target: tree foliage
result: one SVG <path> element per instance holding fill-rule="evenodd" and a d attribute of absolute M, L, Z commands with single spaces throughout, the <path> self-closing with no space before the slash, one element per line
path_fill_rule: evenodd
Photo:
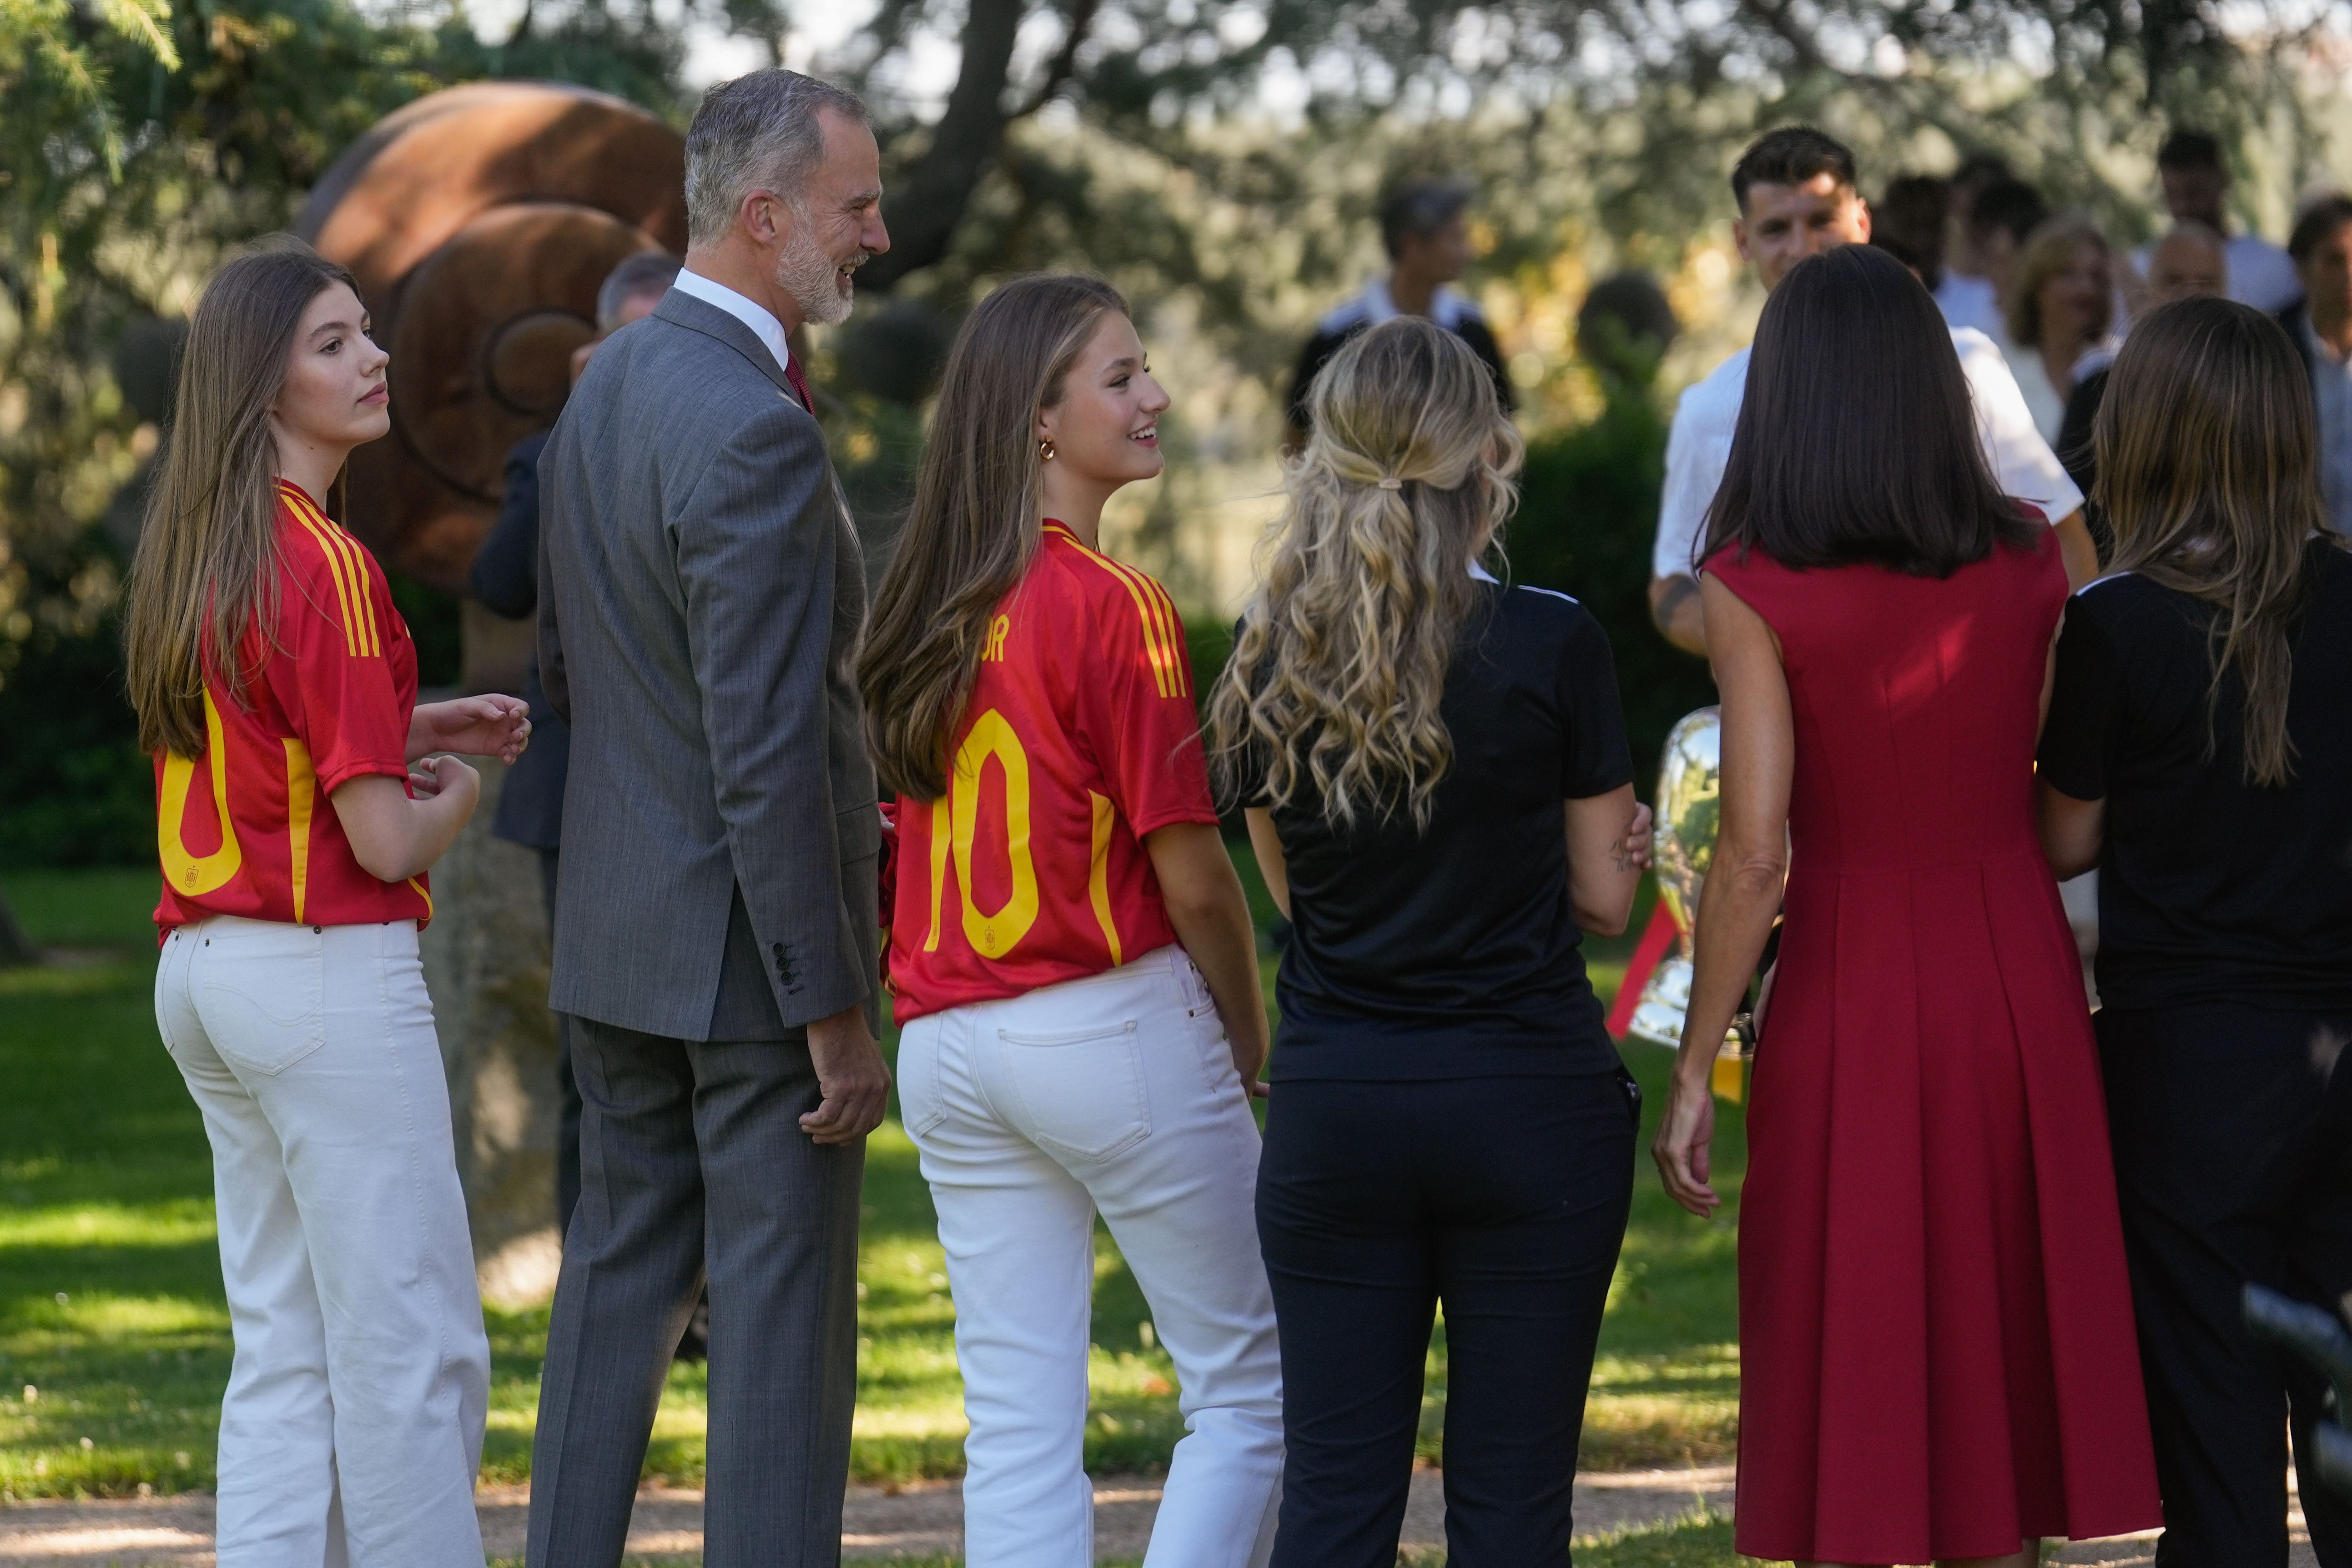
<path fill-rule="evenodd" d="M 894 248 L 860 275 L 912 339 L 937 338 L 986 278 L 1013 268 L 1076 265 L 1118 280 L 1152 318 L 1208 350 L 1187 362 L 1170 445 L 1208 463 L 1262 451 L 1298 330 L 1378 258 L 1368 219 L 1382 185 L 1401 172 L 1461 171 L 1481 183 L 1483 275 L 1531 297 L 1580 287 L 1588 267 L 1632 260 L 1673 275 L 1727 208 L 1722 174 L 1737 144 L 1768 122 L 1819 120 L 1862 148 L 1874 180 L 1974 147 L 2000 151 L 2063 202 L 2091 206 L 2126 238 L 2147 224 L 2147 156 L 2168 120 L 2206 124 L 2303 181 L 2323 145 L 2296 81 L 2326 10 L 2270 0 L 881 0 L 869 20 L 812 66 L 864 91 L 885 142 Z M 226 250 L 290 220 L 308 187 L 352 138 L 399 104 L 445 85 L 488 77 L 563 78 L 604 89 L 683 122 L 688 23 L 758 40 L 770 58 L 808 61 L 795 26 L 819 20 L 812 0 L 527 0 L 507 37 L 485 43 L 457 0 L 0 0 L 0 692 L 47 668 L 64 691 L 88 673 L 69 643 L 103 634 L 136 513 L 135 475 L 153 446 L 174 339 L 154 322 L 185 314 L 200 281 Z M 903 395 L 842 382 L 845 465 L 862 496 L 897 494 L 920 428 Z M 1162 487 L 1154 528 L 1206 500 L 1180 474 Z M 1519 346 L 1557 370 L 1568 345 L 1521 331 Z M 953 61 L 945 89 L 926 88 L 926 61 Z"/>

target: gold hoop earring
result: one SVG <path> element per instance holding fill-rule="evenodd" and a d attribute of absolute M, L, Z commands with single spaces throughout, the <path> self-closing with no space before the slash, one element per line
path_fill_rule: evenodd
<path fill-rule="evenodd" d="M 1042 438 L 1038 444 L 1038 455 L 1041 461 L 1050 462 L 1055 459 L 1056 449 L 1051 438 Z"/>

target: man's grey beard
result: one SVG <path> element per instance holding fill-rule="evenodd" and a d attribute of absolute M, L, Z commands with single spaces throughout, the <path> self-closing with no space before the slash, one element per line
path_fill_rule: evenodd
<path fill-rule="evenodd" d="M 847 284 L 837 277 L 837 265 L 817 244 L 808 225 L 795 214 L 794 229 L 777 262 L 776 284 L 797 304 L 806 323 L 829 326 L 845 319 L 852 312 L 855 294 Z"/>

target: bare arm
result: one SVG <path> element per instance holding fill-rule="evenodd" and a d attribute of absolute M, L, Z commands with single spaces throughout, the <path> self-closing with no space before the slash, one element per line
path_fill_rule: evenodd
<path fill-rule="evenodd" d="M 1765 621 L 1712 576 L 1703 582 L 1714 664 L 1722 696 L 1720 828 L 1696 917 L 1694 988 L 1654 1155 L 1671 1197 L 1703 1217 L 1721 1203 L 1709 1183 L 1713 1122 L 1712 1066 L 1753 974 L 1781 900 L 1787 870 L 1787 830 L 1794 758 L 1794 728 L 1790 700 L 1777 642 Z"/>
<path fill-rule="evenodd" d="M 472 768 L 452 758 L 436 757 L 418 763 L 420 789 L 429 780 L 432 791 L 412 798 L 401 779 L 380 774 L 351 778 L 330 793 L 330 800 L 361 868 L 383 882 L 398 883 L 425 872 L 446 852 L 471 816 L 478 798 L 479 778 Z"/>
<path fill-rule="evenodd" d="M 1285 853 L 1269 810 L 1257 808 L 1244 809 L 1244 818 L 1262 878 L 1276 907 L 1286 919 L 1292 918 Z"/>
<path fill-rule="evenodd" d="M 2067 575 L 2070 590 L 2079 589 L 2097 577 L 2100 570 L 2096 549 L 2089 532 L 2083 510 L 2078 507 L 2053 525 Z"/>
<path fill-rule="evenodd" d="M 2100 857 L 2104 841 L 2105 800 L 2078 800 L 2043 781 L 2037 786 L 2039 831 L 2045 855 L 2058 879 L 2067 880 L 2095 869 Z"/>
<path fill-rule="evenodd" d="M 1652 809 L 1636 801 L 1630 783 L 1603 795 L 1563 802 L 1570 903 L 1579 928 L 1597 936 L 1614 936 L 1624 931 L 1642 873 L 1650 863 Z"/>
<path fill-rule="evenodd" d="M 1708 650 L 1703 600 L 1696 579 L 1687 575 L 1679 574 L 1653 579 L 1648 589 L 1653 622 L 1672 644 L 1685 651 L 1706 658 Z"/>
<path fill-rule="evenodd" d="M 1236 1070 L 1252 1093 L 1263 1093 L 1258 1079 L 1268 1051 L 1268 1029 L 1257 966 L 1255 937 L 1244 894 L 1215 824 L 1177 823 L 1156 829 L 1143 837 L 1171 921 L 1181 944 L 1201 970 L 1223 1024 Z"/>
<path fill-rule="evenodd" d="M 498 756 L 511 765 L 527 747 L 530 727 L 528 705 L 518 698 L 497 695 L 485 695 L 415 706 L 406 744 L 406 760 L 413 762 L 434 751 L 478 756 Z"/>

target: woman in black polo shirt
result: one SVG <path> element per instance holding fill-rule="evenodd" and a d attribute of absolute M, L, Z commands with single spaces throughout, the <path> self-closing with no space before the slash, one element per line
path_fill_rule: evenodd
<path fill-rule="evenodd" d="M 1444 1475 L 1451 1560 L 1459 1568 L 1565 1561 L 1579 1430 L 1596 1338 L 1627 1215 L 1639 1101 L 1609 1040 L 1578 951 L 1580 930 L 1622 931 L 1649 850 L 1649 812 L 1634 801 L 1610 649 L 1592 616 L 1562 594 L 1505 587 L 1475 565 L 1512 506 L 1522 448 L 1475 354 L 1427 320 L 1401 317 L 1349 341 L 1313 384 L 1311 439 L 1295 468 L 1268 580 L 1247 613 L 1210 715 L 1212 742 L 1230 796 L 1244 802 L 1260 866 L 1295 930 L 1277 983 L 1282 1022 L 1258 1191 L 1258 1219 L 1284 1355 L 1286 1462 L 1274 1564 L 1336 1568 L 1393 1564 L 1409 1484 L 1433 1309 L 1444 1301 L 1449 1357 Z"/>
<path fill-rule="evenodd" d="M 2352 1308 L 2352 1071 L 2341 1059 L 2352 1033 L 2352 557 L 2323 526 L 2311 399 L 2294 345 L 2272 320 L 2241 305 L 2202 298 L 2167 306 L 2136 327 L 2116 363 L 2095 431 L 2102 499 L 2117 538 L 2114 571 L 2077 593 L 2065 619 L 2039 761 L 2043 844 L 2059 876 L 2101 869 L 2098 1031 L 2168 1540 L 2158 1557 L 2188 1563 L 2284 1564 L 2287 1557 L 2283 1414 L 2290 1403 L 2304 1507 L 2321 1563 L 2352 1563 L 2352 1508 L 2316 1483 L 2308 1448 L 2325 1385 L 2250 1339 L 2240 1312 L 2246 1281 L 2340 1309 Z"/>

